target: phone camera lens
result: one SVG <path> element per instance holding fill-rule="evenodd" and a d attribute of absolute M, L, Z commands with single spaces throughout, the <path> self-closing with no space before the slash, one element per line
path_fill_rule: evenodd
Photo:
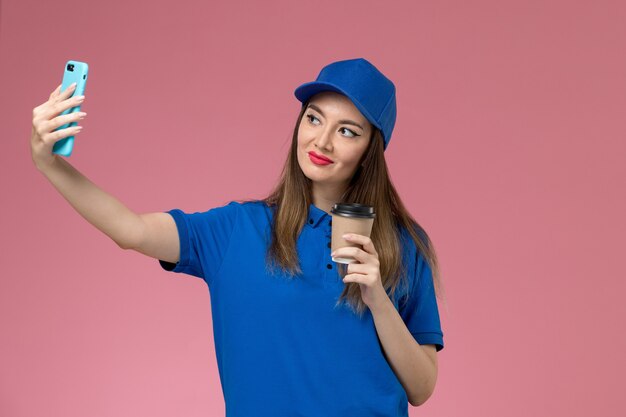
<path fill-rule="evenodd" d="M 74 64 L 68 64 L 67 68 L 69 71 L 73 71 L 74 68 Z"/>

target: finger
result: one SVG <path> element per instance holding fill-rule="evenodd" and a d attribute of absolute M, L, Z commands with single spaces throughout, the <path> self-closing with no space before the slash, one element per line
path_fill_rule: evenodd
<path fill-rule="evenodd" d="M 363 245 L 363 249 L 368 253 L 377 257 L 378 255 L 373 243 L 369 237 L 368 237 L 366 241 Z"/>
<path fill-rule="evenodd" d="M 344 283 L 351 282 L 366 284 L 365 277 L 365 275 L 359 274 L 346 274 L 342 280 Z"/>
<path fill-rule="evenodd" d="M 76 96 L 60 101 L 47 103 L 41 114 L 41 117 L 46 120 L 49 120 L 58 115 L 62 113 L 66 110 L 81 105 L 84 101 L 84 96 L 82 100 L 77 96 Z M 59 97 L 63 96 L 62 92 Z"/>
<path fill-rule="evenodd" d="M 371 254 L 377 255 L 377 252 L 370 237 L 357 234 L 352 233 L 344 235 L 343 234 L 343 238 L 351 242 L 358 243 L 362 245 L 364 251 Z"/>
<path fill-rule="evenodd" d="M 347 268 L 346 273 L 349 274 L 353 273 L 366 274 L 368 273 L 368 265 L 360 263 L 350 263 L 352 264 L 347 264 Z"/>
<path fill-rule="evenodd" d="M 56 95 L 53 99 L 54 102 L 58 102 L 66 99 L 71 96 L 74 92 L 76 87 L 75 83 L 71 83 L 73 84 L 69 86 L 64 90 Z"/>
<path fill-rule="evenodd" d="M 343 247 L 338 249 L 331 254 L 332 257 L 340 257 L 349 256 L 362 263 L 366 263 L 369 256 L 369 254 L 359 248 L 355 247 Z"/>
<path fill-rule="evenodd" d="M 73 113 L 69 113 L 64 115 L 60 115 L 54 118 L 47 122 L 48 124 L 47 128 L 49 131 L 53 131 L 63 125 L 68 124 L 74 122 L 78 122 L 82 120 L 87 115 L 83 112 L 75 112 Z"/>
<path fill-rule="evenodd" d="M 63 100 L 71 96 L 75 91 L 76 87 L 76 83 L 74 82 L 59 94 L 59 99 Z"/>
<path fill-rule="evenodd" d="M 54 100 L 54 99 L 59 93 L 60 89 L 62 85 L 63 84 L 59 84 L 55 90 L 50 94 L 49 99 L 50 100 Z"/>
<path fill-rule="evenodd" d="M 69 127 L 62 129 L 49 133 L 42 138 L 46 141 L 50 141 L 54 143 L 69 136 L 76 135 L 81 132 L 83 126 L 72 126 L 74 127 Z"/>

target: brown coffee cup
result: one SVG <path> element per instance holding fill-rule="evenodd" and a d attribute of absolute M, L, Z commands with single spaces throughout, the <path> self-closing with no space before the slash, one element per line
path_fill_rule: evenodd
<path fill-rule="evenodd" d="M 336 203 L 330 211 L 332 218 L 332 223 L 331 252 L 343 247 L 358 247 L 363 248 L 360 244 L 346 240 L 342 236 L 348 233 L 352 233 L 366 236 L 370 236 L 375 216 L 374 207 L 355 203 Z M 348 256 L 332 257 L 333 262 L 346 264 L 357 263 L 357 260 Z"/>

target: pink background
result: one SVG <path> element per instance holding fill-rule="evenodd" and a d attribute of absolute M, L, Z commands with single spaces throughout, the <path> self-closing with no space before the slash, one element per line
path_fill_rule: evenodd
<path fill-rule="evenodd" d="M 334 1 L 194 2 L 135 1 L 111 2 L 6 0 L 1 3 L 0 76 L 3 151 L 1 155 L 0 406 L 1 416 L 220 416 L 225 411 L 213 345 L 209 294 L 205 283 L 195 277 L 163 271 L 156 260 L 122 249 L 77 214 L 32 163 L 29 143 L 33 107 L 43 103 L 59 83 L 68 58 L 88 62 L 91 70 L 83 109 L 88 113 L 69 163 L 137 213 L 181 208 L 186 211 L 206 210 L 234 199 L 265 196 L 278 178 L 300 106 L 292 91 L 301 83 L 314 80 L 323 65 L 336 60 L 365 56 L 397 84 L 398 119 L 386 156 L 395 185 L 411 213 L 428 231 L 438 250 L 449 307 L 440 306 L 445 348 L 439 355 L 439 375 L 435 393 L 423 407 L 409 407 L 411 416 L 622 416 L 625 337 L 624 277 L 626 158 L 626 7 L 623 1 L 449 1 L 427 2 Z"/>

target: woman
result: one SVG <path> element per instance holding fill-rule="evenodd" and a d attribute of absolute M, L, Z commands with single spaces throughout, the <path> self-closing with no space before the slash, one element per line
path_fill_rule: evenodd
<path fill-rule="evenodd" d="M 396 118 L 395 85 L 367 60 L 362 58 L 333 62 L 323 68 L 315 81 L 299 86 L 294 93 L 302 103 L 287 160 L 276 189 L 263 200 L 240 200 L 202 212 L 188 214 L 179 209 L 136 215 L 102 191 L 67 178 L 79 175 L 63 158 L 51 162 L 47 153 L 61 136 L 49 132 L 72 118 L 61 116 L 44 130 L 41 126 L 54 113 L 45 106 L 34 119 L 33 158 L 37 166 L 84 217 L 122 246 L 158 259 L 164 269 L 205 279 L 210 291 L 215 347 L 227 416 L 408 416 L 407 402 L 421 406 L 433 392 L 437 376 L 437 352 L 444 348 L 434 286 L 439 281 L 436 255 L 426 232 L 410 217 L 390 181 L 383 154 L 389 143 Z M 332 222 L 330 208 L 337 202 L 354 202 L 374 206 L 376 214 L 370 237 L 360 235 L 346 236 L 346 240 L 361 246 L 339 248 L 334 255 L 352 256 L 359 262 L 351 264 L 336 264 L 331 260 L 330 241 Z M 58 105 L 67 95 L 54 91 L 50 105 L 60 112 L 68 107 Z M 100 198 L 87 205 L 78 202 L 80 189 Z M 114 207 L 118 217 L 90 205 L 107 204 Z"/>

